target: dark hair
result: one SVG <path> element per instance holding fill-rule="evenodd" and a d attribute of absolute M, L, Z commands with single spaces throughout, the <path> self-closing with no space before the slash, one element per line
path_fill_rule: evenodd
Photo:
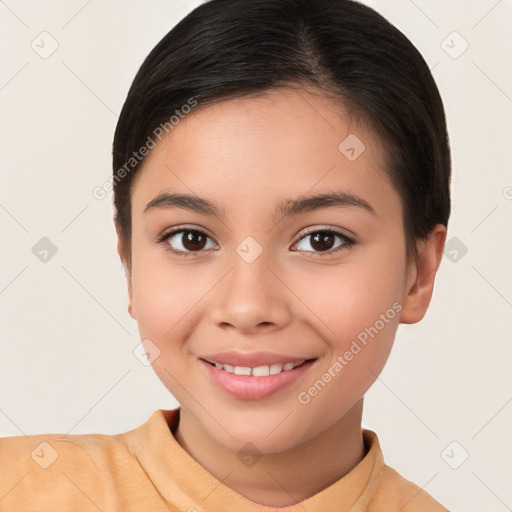
<path fill-rule="evenodd" d="M 145 159 L 132 156 L 143 146 L 148 146 L 159 126 L 171 127 L 170 119 L 193 100 L 200 107 L 227 99 L 263 93 L 272 88 L 311 85 L 340 100 L 343 107 L 375 133 L 385 149 L 386 170 L 402 201 L 408 261 L 417 257 L 416 241 L 427 237 L 437 223 L 447 226 L 450 213 L 450 151 L 443 104 L 427 64 L 413 44 L 396 28 L 374 10 L 352 0 L 210 0 L 189 13 L 153 49 L 142 64 L 130 88 L 119 118 L 113 142 L 114 200 L 116 220 L 121 230 L 127 262 L 131 267 L 131 182 Z"/>

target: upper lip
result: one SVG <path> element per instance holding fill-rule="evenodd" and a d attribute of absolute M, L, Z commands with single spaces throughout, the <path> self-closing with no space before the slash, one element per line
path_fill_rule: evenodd
<path fill-rule="evenodd" d="M 212 363 L 227 364 L 234 366 L 245 367 L 255 367 L 267 365 L 293 363 L 301 362 L 313 358 L 309 356 L 293 356 L 271 352 L 262 351 L 256 352 L 226 351 L 217 353 L 204 355 L 199 358 Z"/>

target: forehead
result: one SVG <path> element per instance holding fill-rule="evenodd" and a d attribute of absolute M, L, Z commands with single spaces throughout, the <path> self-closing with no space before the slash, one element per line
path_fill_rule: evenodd
<path fill-rule="evenodd" d="M 306 194 L 344 190 L 373 201 L 375 210 L 397 203 L 398 198 L 385 170 L 384 159 L 378 139 L 368 129 L 349 117 L 342 104 L 314 91 L 287 89 L 276 89 L 259 96 L 232 99 L 196 109 L 179 121 L 148 155 L 132 186 L 132 205 L 134 213 L 143 211 L 147 203 L 162 192 L 171 191 L 200 196 L 222 205 L 228 210 L 232 206 L 251 205 L 262 212 L 277 201 Z"/>

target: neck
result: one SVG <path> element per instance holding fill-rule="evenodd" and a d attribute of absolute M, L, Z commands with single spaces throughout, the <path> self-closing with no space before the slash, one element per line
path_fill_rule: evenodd
<path fill-rule="evenodd" d="M 365 454 L 361 425 L 363 400 L 361 399 L 339 420 L 314 438 L 283 452 L 263 455 L 256 465 L 230 472 L 230 462 L 236 454 L 212 440 L 197 421 L 181 408 L 179 424 L 175 433 L 175 438 L 180 445 L 213 476 L 230 488 L 253 502 L 270 507 L 283 507 L 293 505 L 310 497 L 326 488 L 347 474 L 361 461 Z"/>

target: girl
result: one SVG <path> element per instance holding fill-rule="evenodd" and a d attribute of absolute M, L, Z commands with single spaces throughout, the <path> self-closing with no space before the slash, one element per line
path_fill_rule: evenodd
<path fill-rule="evenodd" d="M 237 512 L 276 511 L 446 511 L 434 498 L 385 464 L 376 432 L 361 427 L 363 397 L 386 363 L 399 323 L 418 323 L 427 311 L 443 249 L 450 210 L 450 155 L 443 105 L 427 64 L 407 38 L 373 10 L 350 0 L 212 0 L 195 9 L 160 41 L 143 63 L 129 91 L 117 125 L 113 147 L 113 182 L 118 251 L 126 270 L 130 314 L 137 322 L 148 360 L 181 407 L 157 411 L 138 429 L 114 436 L 99 434 L 64 436 L 58 434 L 1 439 L 0 510 L 150 511 L 163 510 Z"/>

